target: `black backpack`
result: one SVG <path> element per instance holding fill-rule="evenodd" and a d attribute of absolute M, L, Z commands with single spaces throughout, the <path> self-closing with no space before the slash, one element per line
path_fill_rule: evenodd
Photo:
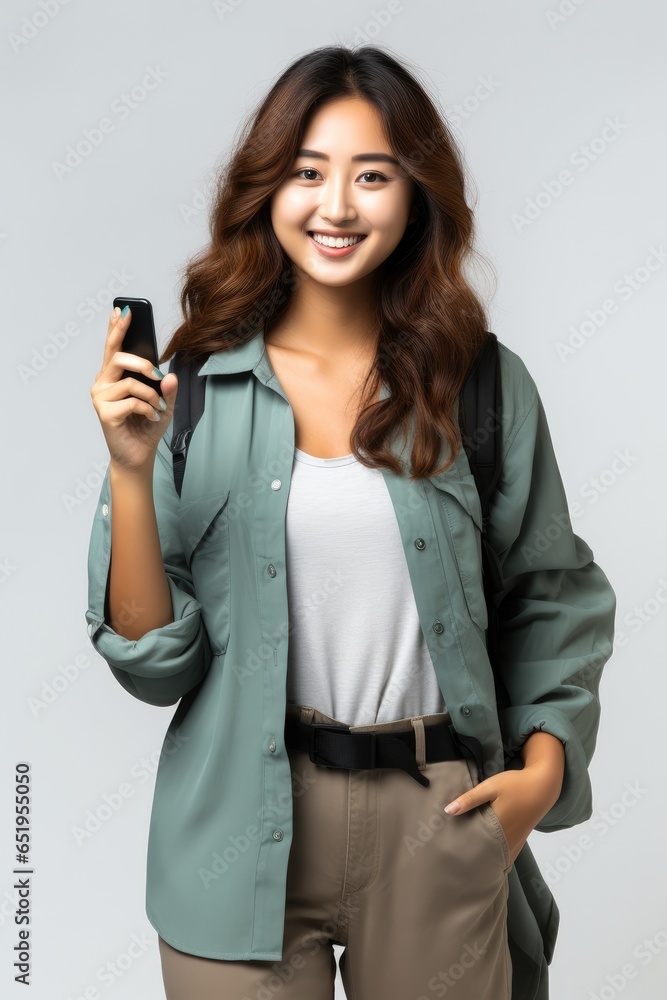
<path fill-rule="evenodd" d="M 497 606 L 502 592 L 503 574 L 496 555 L 486 539 L 490 502 L 500 474 L 500 463 L 502 400 L 498 344 L 496 335 L 490 331 L 487 341 L 467 376 L 459 399 L 459 423 L 463 443 L 479 494 L 482 512 L 482 568 L 488 616 L 487 649 L 494 672 L 498 709 L 509 706 L 508 694 L 497 670 L 498 619 Z M 175 487 L 180 497 L 190 439 L 204 410 L 206 376 L 196 374 L 203 362 L 187 363 L 177 351 L 172 358 L 168 370 L 178 375 L 178 392 L 173 417 L 173 426 L 171 446 Z"/>

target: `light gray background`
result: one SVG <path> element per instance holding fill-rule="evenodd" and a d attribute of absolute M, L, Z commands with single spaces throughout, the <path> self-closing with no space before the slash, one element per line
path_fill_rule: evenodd
<path fill-rule="evenodd" d="M 91 646 L 85 627 L 87 546 L 94 508 L 108 453 L 88 392 L 101 362 L 114 274 L 129 274 L 124 293 L 152 299 L 161 344 L 176 324 L 179 268 L 207 239 L 205 201 L 213 177 L 243 117 L 292 59 L 318 45 L 375 41 L 409 60 L 451 115 L 477 189 L 480 247 L 497 264 L 498 290 L 492 304 L 492 329 L 525 360 L 542 393 L 577 532 L 589 543 L 618 594 L 617 646 L 602 681 L 603 718 L 592 768 L 596 811 L 589 823 L 558 833 L 529 838 L 563 915 L 551 979 L 553 1000 L 656 999 L 667 981 L 667 912 L 664 852 L 664 726 L 667 575 L 664 487 L 665 261 L 650 256 L 667 246 L 665 196 L 665 11 L 658 2 L 491 2 L 414 0 L 318 4 L 240 0 L 217 6 L 210 2 L 70 3 L 13 1 L 3 5 L 1 234 L 3 323 L 1 583 L 4 705 L 0 807 L 0 989 L 7 998 L 27 995 L 14 981 L 14 765 L 24 759 L 32 765 L 32 998 L 55 1000 L 92 996 L 138 1000 L 163 997 L 156 936 L 144 913 L 145 854 L 154 775 L 140 763 L 158 753 L 173 709 L 147 706 L 125 693 Z M 73 831 L 125 781 L 134 793 L 95 834 L 78 844 Z M 53 167 L 104 116 L 115 129 L 61 180 Z M 163 70 L 164 80 L 123 120 L 112 103 L 139 83 L 149 67 Z M 568 168 L 574 182 L 546 201 L 533 223 L 518 232 L 512 218 Z M 558 350 L 608 299 L 617 307 L 563 360 Z M 141 958 L 123 962 L 133 934 L 150 942 Z M 97 972 L 120 957 L 124 972 L 107 985 Z M 608 118 L 622 124 L 613 141 L 600 140 Z M 583 146 L 594 154 L 586 170 L 579 165 Z M 16 50 L 13 35 L 34 34 Z M 56 684 L 56 699 L 36 706 Z M 637 290 L 622 292 L 633 273 Z"/>

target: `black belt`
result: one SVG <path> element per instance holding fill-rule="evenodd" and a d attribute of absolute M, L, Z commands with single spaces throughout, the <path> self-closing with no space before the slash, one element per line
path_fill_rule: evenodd
<path fill-rule="evenodd" d="M 311 761 L 322 766 L 351 769 L 372 769 L 380 767 L 401 768 L 425 786 L 431 782 L 417 767 L 416 754 L 415 728 L 401 732 L 351 732 L 349 727 L 323 723 L 307 723 L 290 716 L 285 722 L 285 742 L 288 749 L 307 750 Z M 483 767 L 483 746 L 476 738 L 457 733 L 450 722 L 424 726 L 425 742 L 425 759 L 427 763 L 445 760 L 472 758 L 476 760 L 481 782 Z"/>

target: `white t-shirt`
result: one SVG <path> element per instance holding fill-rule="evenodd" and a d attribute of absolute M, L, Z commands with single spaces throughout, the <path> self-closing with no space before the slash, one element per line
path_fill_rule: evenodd
<path fill-rule="evenodd" d="M 445 704 L 421 628 L 395 511 L 381 470 L 365 467 L 352 454 L 333 458 L 318 458 L 296 449 L 286 516 L 286 554 L 290 631 L 288 641 L 287 702 L 312 706 L 348 725 L 361 726 L 445 711 Z"/>

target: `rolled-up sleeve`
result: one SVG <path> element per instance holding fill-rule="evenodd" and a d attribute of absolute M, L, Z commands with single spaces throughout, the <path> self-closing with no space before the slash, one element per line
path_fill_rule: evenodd
<path fill-rule="evenodd" d="M 507 749 L 516 751 L 533 731 L 543 730 L 563 741 L 565 753 L 565 775 L 559 799 L 535 828 L 544 832 L 569 828 L 590 818 L 592 811 L 592 792 L 588 769 L 595 748 L 600 717 L 599 686 L 603 667 L 612 654 L 616 603 L 614 591 L 587 543 L 573 531 L 563 484 L 555 456 L 543 404 L 532 378 L 526 373 L 531 391 L 524 413 L 506 446 L 499 483 L 491 504 L 488 537 L 503 570 L 504 586 L 499 608 L 499 670 L 509 695 L 509 706 L 498 711 L 502 736 Z"/>
<path fill-rule="evenodd" d="M 140 639 L 128 639 L 114 630 L 105 617 L 111 554 L 111 531 L 112 503 L 108 468 L 103 481 L 93 521 L 88 553 L 88 606 L 85 617 L 88 624 L 88 634 L 94 647 L 107 662 L 113 675 L 126 690 L 140 700 L 158 706 L 174 704 L 203 678 L 210 665 L 212 652 L 201 614 L 201 603 L 197 600 L 181 541 L 179 526 L 179 497 L 174 486 L 171 454 L 168 443 L 171 435 L 171 425 L 159 443 L 154 463 L 153 484 L 154 504 L 162 554 L 173 607 L 174 621 L 146 632 Z"/>

